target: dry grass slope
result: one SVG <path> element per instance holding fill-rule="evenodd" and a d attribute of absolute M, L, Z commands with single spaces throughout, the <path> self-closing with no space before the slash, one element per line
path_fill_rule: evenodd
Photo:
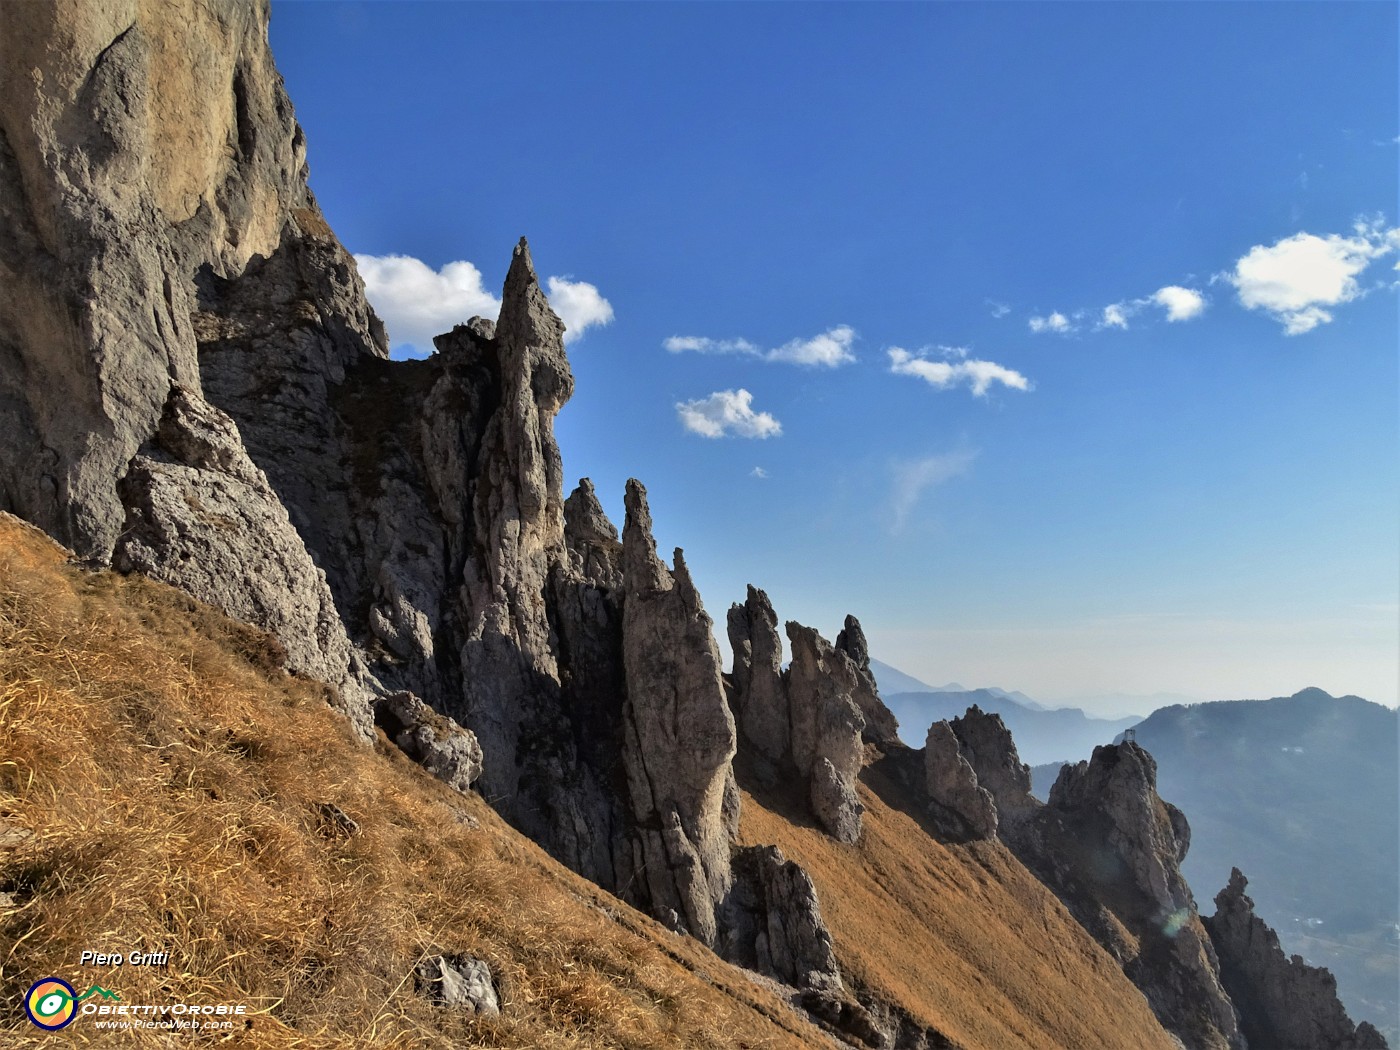
<path fill-rule="evenodd" d="M 909 1009 L 919 1023 L 936 1029 L 956 1045 L 971 1050 L 1180 1050 L 1155 1020 L 1145 1000 L 1107 953 L 1077 924 L 1058 900 L 999 842 L 943 843 L 930 834 L 927 826 L 884 801 L 909 797 L 887 760 L 866 766 L 859 794 L 866 807 L 863 836 L 855 846 L 843 846 L 794 815 L 801 808 L 774 792 L 744 795 L 741 830 L 746 843 L 774 842 L 809 871 L 816 885 L 842 970 L 851 981 Z"/>
<path fill-rule="evenodd" d="M 317 684 L 286 677 L 266 637 L 147 579 L 77 570 L 45 536 L 0 514 L 0 917 L 0 1046 L 189 1045 L 192 1039 L 148 1032 L 105 1036 L 83 1017 L 57 1035 L 42 1034 L 24 1019 L 19 1000 L 32 981 L 54 974 L 80 987 L 100 982 L 132 1002 L 248 1003 L 255 1016 L 223 1040 L 231 1045 L 280 1048 L 403 1047 L 798 1048 L 827 1042 L 778 999 L 688 940 L 674 936 L 560 866 L 502 824 L 482 801 L 455 794 L 384 745 L 377 753 L 354 745 Z M 487 959 L 502 986 L 504 1013 L 500 1020 L 472 1020 L 433 1007 L 415 993 L 412 971 L 420 957 L 446 950 Z M 83 949 L 169 951 L 168 969 L 78 969 Z M 333 802 L 360 824 L 358 835 L 327 835 L 317 806 Z"/>

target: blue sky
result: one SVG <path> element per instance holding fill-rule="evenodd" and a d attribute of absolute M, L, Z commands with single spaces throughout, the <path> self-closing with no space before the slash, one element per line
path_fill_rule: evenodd
<path fill-rule="evenodd" d="M 716 621 L 751 581 L 769 591 L 778 613 L 834 634 L 847 611 L 861 617 L 878 657 L 928 681 L 1015 687 L 1043 700 L 1165 691 L 1212 699 L 1273 696 L 1312 685 L 1395 704 L 1400 667 L 1400 382 L 1397 375 L 1398 9 L 1394 4 L 273 4 L 272 46 L 309 140 L 312 185 L 403 354 L 426 352 L 429 332 L 493 309 L 515 240 L 524 234 L 570 334 L 577 393 L 556 424 L 569 477 L 591 476 L 619 524 L 625 478 L 647 483 L 662 550 L 681 545 Z"/>

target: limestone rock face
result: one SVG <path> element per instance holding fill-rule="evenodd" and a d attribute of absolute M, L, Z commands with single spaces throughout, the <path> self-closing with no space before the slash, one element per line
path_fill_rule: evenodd
<path fill-rule="evenodd" d="M 1248 881 L 1237 868 L 1233 870 L 1228 884 L 1215 898 L 1216 914 L 1203 919 L 1219 958 L 1222 981 L 1240 1015 L 1240 1028 L 1251 1047 L 1266 1047 L 1275 1050 L 1383 1050 L 1387 1042 L 1370 1023 L 1353 1024 L 1337 996 L 1335 977 L 1325 968 L 1310 966 L 1299 956 L 1286 957 L 1275 931 L 1254 913 L 1252 899 L 1244 893 Z"/>
<path fill-rule="evenodd" d="M 1014 740 L 999 714 L 984 712 L 974 704 L 961 716 L 951 721 L 951 727 L 958 741 L 960 752 L 975 772 L 980 785 L 990 793 L 1000 812 L 1037 805 L 1031 794 L 1030 766 L 1020 762 Z"/>
<path fill-rule="evenodd" d="M 616 528 L 607 516 L 597 498 L 593 483 L 584 477 L 564 504 L 565 536 L 571 569 L 595 586 L 615 590 L 622 587 L 622 548 Z"/>
<path fill-rule="evenodd" d="M 834 648 L 847 656 L 853 666 L 858 687 L 852 696 L 866 721 L 864 738 L 874 743 L 886 745 L 898 740 L 898 721 L 891 710 L 880 700 L 874 676 L 871 670 L 868 642 L 858 619 L 849 613 L 845 619 L 843 628 L 837 635 Z"/>
<path fill-rule="evenodd" d="M 423 960 L 416 968 L 416 981 L 419 993 L 438 1005 L 486 1016 L 499 1016 L 500 1012 L 499 999 L 490 967 L 485 961 L 466 955 L 434 955 Z"/>
<path fill-rule="evenodd" d="M 1144 994 L 1161 1023 L 1191 1050 L 1245 1047 L 1234 1009 L 1220 980 L 1220 966 L 1178 864 L 1185 850 L 1184 816 L 1174 816 L 1156 793 L 1156 764 L 1151 755 L 1134 742 L 1096 747 L 1090 761 L 1063 767 L 1046 804 L 1013 847 L 1057 894 L 1081 923 L 1122 963 L 1126 974 Z"/>
<path fill-rule="evenodd" d="M 305 146 L 266 43 L 267 4 L 218 0 L 187 10 L 132 0 L 95 5 L 66 2 L 6 5 L 0 14 L 0 361 L 0 506 L 36 523 L 84 557 L 150 572 L 275 633 L 291 655 L 290 667 L 334 684 L 362 734 L 369 725 L 366 685 L 303 541 L 242 448 L 236 428 L 209 406 L 198 364 L 197 274 L 234 277 L 260 257 L 326 230 L 306 183 Z M 361 352 L 382 356 L 385 350 L 349 257 L 330 237 L 327 251 L 354 307 L 335 322 L 357 334 Z M 182 439 L 190 427 L 213 440 Z"/>
<path fill-rule="evenodd" d="M 996 836 L 998 825 L 998 812 L 992 794 L 980 784 L 978 775 L 962 753 L 958 739 L 949 721 L 937 721 L 931 725 L 927 735 L 924 753 L 926 787 L 931 801 L 960 820 L 965 833 L 975 838 L 990 838 Z"/>
<path fill-rule="evenodd" d="M 744 605 L 733 605 L 728 612 L 727 631 L 734 657 L 733 680 L 736 722 L 742 738 L 761 759 L 777 768 L 790 755 L 791 731 L 787 694 L 782 674 L 782 650 L 776 614 L 766 593 L 750 584 Z"/>
<path fill-rule="evenodd" d="M 812 629 L 788 620 L 786 627 L 792 656 L 786 679 L 791 725 L 791 758 L 797 770 L 809 779 L 809 794 L 814 813 L 833 837 L 850 844 L 859 837 L 862 808 L 856 799 L 855 784 L 863 758 L 862 732 L 866 723 L 853 697 L 860 685 L 853 663 Z"/>
<path fill-rule="evenodd" d="M 720 662 L 710 620 L 693 585 L 680 550 L 676 550 L 674 573 L 657 556 L 645 489 L 633 479 L 627 483 L 623 552 L 626 591 L 623 612 L 623 651 L 627 690 L 623 755 L 636 827 L 636 868 L 645 874 L 654 911 L 673 913 L 690 933 L 712 946 L 717 940 L 716 906 L 725 896 L 731 880 L 729 853 L 737 811 L 726 815 L 725 794 L 734 792 L 731 762 L 737 748 L 734 722 L 725 699 Z"/>
<path fill-rule="evenodd" d="M 815 988 L 839 993 L 843 986 L 829 933 L 823 920 L 814 885 L 802 867 L 787 860 L 777 846 L 751 846 L 737 851 L 734 860 L 735 889 L 726 905 L 736 914 L 729 926 L 727 955 L 741 964 L 752 966 L 797 988 Z"/>
<path fill-rule="evenodd" d="M 482 751 L 474 735 L 450 719 L 435 712 L 412 693 L 399 691 L 384 696 L 378 720 L 392 740 L 407 754 L 435 776 L 459 791 L 465 792 L 480 775 L 482 768 Z"/>

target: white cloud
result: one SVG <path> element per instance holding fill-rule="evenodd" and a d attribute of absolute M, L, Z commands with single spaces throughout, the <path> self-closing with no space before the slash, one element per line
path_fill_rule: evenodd
<path fill-rule="evenodd" d="M 615 317 L 610 303 L 601 295 L 596 287 L 590 283 L 552 276 L 546 280 L 548 291 L 547 297 L 551 306 L 566 326 L 564 340 L 566 344 L 578 338 L 590 327 L 608 325 Z"/>
<path fill-rule="evenodd" d="M 1170 285 L 1162 288 L 1153 294 L 1150 301 L 1166 310 L 1166 319 L 1170 322 L 1177 322 L 1189 320 L 1198 316 L 1204 311 L 1206 304 L 1204 296 L 1198 291 L 1175 285 Z"/>
<path fill-rule="evenodd" d="M 1121 302 L 1104 307 L 1101 320 L 1096 327 L 1100 329 L 1109 327 L 1124 329 L 1128 327 L 1127 319 L 1137 311 L 1135 303 Z"/>
<path fill-rule="evenodd" d="M 1103 307 L 1099 321 L 1095 325 L 1096 331 L 1112 328 L 1125 329 L 1129 327 L 1128 321 L 1148 306 L 1157 306 L 1165 310 L 1167 321 L 1174 322 L 1190 320 L 1200 315 L 1208 304 L 1205 296 L 1196 290 L 1176 285 L 1165 286 L 1149 296 L 1119 302 Z"/>
<path fill-rule="evenodd" d="M 1046 331 L 1064 334 L 1074 329 L 1068 317 L 1056 311 L 1044 317 L 1037 316 L 1029 318 L 1029 326 L 1032 332 L 1040 333 Z"/>
<path fill-rule="evenodd" d="M 887 350 L 891 373 L 919 377 L 938 389 L 947 389 L 965 382 L 969 385 L 974 396 L 983 397 L 993 383 L 1000 383 L 1010 388 L 1027 391 L 1032 388 L 1029 380 L 1022 374 L 990 361 L 966 358 L 967 351 L 961 348 L 943 348 L 945 357 L 952 357 L 956 360 L 931 360 L 921 354 L 914 354 L 897 346 Z"/>
<path fill-rule="evenodd" d="M 685 429 L 707 438 L 718 438 L 730 435 L 751 438 L 765 438 L 781 435 L 781 425 L 771 414 L 764 412 L 755 413 L 752 408 L 752 394 L 744 389 L 715 392 L 706 398 L 677 403 L 675 407 L 679 418 Z"/>
<path fill-rule="evenodd" d="M 1284 326 L 1285 335 L 1302 334 L 1334 319 L 1330 308 L 1350 302 L 1364 294 L 1356 278 L 1376 259 L 1400 247 L 1400 228 L 1385 229 L 1379 220 L 1358 223 L 1351 238 L 1333 234 L 1322 237 L 1303 231 L 1267 246 L 1256 245 L 1236 262 L 1233 270 L 1222 277 L 1236 288 L 1240 305 L 1269 313 Z"/>
<path fill-rule="evenodd" d="M 765 351 L 743 338 L 720 340 L 697 336 L 672 336 L 663 341 L 663 347 L 671 353 L 694 352 L 710 354 L 738 354 L 760 357 L 767 361 L 818 367 L 836 367 L 857 360 L 851 348 L 856 336 L 854 329 L 846 325 L 839 325 L 809 339 L 794 339 L 776 348 Z"/>
<path fill-rule="evenodd" d="M 1004 317 L 1011 312 L 1011 305 L 988 298 L 984 300 L 989 308 L 992 316 L 997 319 Z"/>
<path fill-rule="evenodd" d="M 809 339 L 795 339 L 767 353 L 766 360 L 810 366 L 834 367 L 855 361 L 855 355 L 850 351 L 856 332 L 850 326 L 840 325 Z"/>
<path fill-rule="evenodd" d="M 767 479 L 770 475 L 765 469 L 760 466 L 755 466 L 750 472 L 750 476 L 759 479 Z"/>
<path fill-rule="evenodd" d="M 412 348 L 415 356 L 427 356 L 433 352 L 432 338 L 476 316 L 495 319 L 502 303 L 483 288 L 481 272 L 468 261 L 449 262 L 436 272 L 417 258 L 403 255 L 378 256 L 357 254 L 355 258 L 369 298 L 376 312 L 386 324 L 395 349 Z"/>
<path fill-rule="evenodd" d="M 898 462 L 893 466 L 892 509 L 891 532 L 901 532 L 923 493 L 930 488 L 969 471 L 976 457 L 976 451 L 964 450 L 908 461 Z"/>
<path fill-rule="evenodd" d="M 436 271 L 415 257 L 394 254 L 382 256 L 356 254 L 355 259 L 370 302 L 387 327 L 394 349 L 409 356 L 423 357 L 433 353 L 432 338 L 475 316 L 496 319 L 502 302 L 484 288 L 480 270 L 469 261 L 452 261 Z M 613 317 L 612 307 L 594 285 L 561 277 L 549 277 L 546 282 L 550 304 L 566 325 L 565 343 L 574 341 L 589 327 L 609 323 Z"/>
<path fill-rule="evenodd" d="M 671 353 L 694 352 L 709 354 L 734 354 L 759 355 L 763 352 L 759 347 L 744 339 L 718 340 L 706 337 L 686 336 L 672 336 L 663 341 L 663 347 Z"/>

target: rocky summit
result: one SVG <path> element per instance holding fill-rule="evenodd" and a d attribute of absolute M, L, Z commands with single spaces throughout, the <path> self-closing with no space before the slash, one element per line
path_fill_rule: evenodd
<path fill-rule="evenodd" d="M 553 422 L 575 389 L 560 322 L 541 288 L 526 240 L 513 246 L 497 319 L 461 318 L 426 360 L 393 361 L 352 259 L 332 233 L 307 184 L 306 145 L 267 45 L 268 3 L 212 0 L 187 8 L 126 1 L 63 3 L 0 7 L 0 508 L 43 529 L 87 568 L 150 577 L 265 633 L 287 673 L 320 683 L 369 761 L 413 761 L 448 793 L 480 795 L 512 829 L 646 924 L 738 965 L 781 993 L 814 1038 L 875 1047 L 987 1046 L 1013 1030 L 1026 1045 L 1164 1046 L 1243 1050 L 1247 1039 L 1318 1039 L 1343 1048 L 1380 1046 L 1368 1026 L 1351 1027 L 1326 980 L 1270 954 L 1269 935 L 1240 892 L 1227 891 L 1207 934 L 1179 868 L 1190 840 L 1186 817 L 1156 795 L 1153 758 L 1133 743 L 1107 747 L 1063 773 L 1042 807 L 1001 717 L 978 710 L 930 726 L 921 752 L 900 743 L 896 719 L 880 698 L 862 625 L 847 615 L 833 644 L 812 627 L 779 619 L 766 593 L 752 585 L 725 618 L 734 664 L 723 668 L 712 621 L 680 550 L 661 558 L 644 485 L 628 481 L 620 533 L 586 478 L 568 496 Z M 919 886 L 935 867 L 948 894 L 992 879 L 991 925 L 1049 930 L 1080 998 L 1072 1009 L 1035 1002 L 1047 963 L 1020 936 L 940 925 L 936 987 L 912 991 L 870 959 L 880 939 L 846 897 L 884 909 L 902 938 L 932 920 L 889 879 Z M 517 963 L 428 946 L 405 971 L 432 1004 L 488 1018 L 511 1013 L 494 973 Z M 364 821 L 326 801 L 317 825 L 336 841 L 355 839 Z"/>

